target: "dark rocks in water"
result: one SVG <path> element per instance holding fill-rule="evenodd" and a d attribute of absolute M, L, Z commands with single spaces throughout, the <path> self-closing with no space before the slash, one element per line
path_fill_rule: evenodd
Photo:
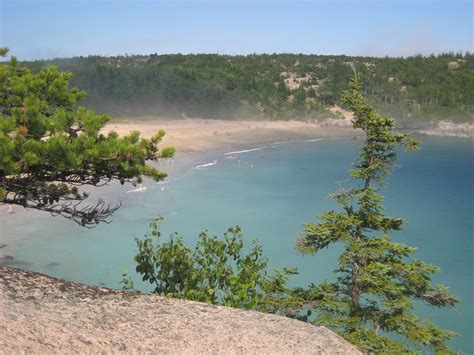
<path fill-rule="evenodd" d="M 60 264 L 56 262 L 51 262 L 47 264 L 46 267 L 56 267 L 60 266 Z"/>
<path fill-rule="evenodd" d="M 14 262 L 14 258 L 12 256 L 8 255 L 3 255 L 5 256 L 0 257 L 0 266 L 5 266 L 13 263 Z"/>
<path fill-rule="evenodd" d="M 0 257 L 0 266 L 13 266 L 24 267 L 30 265 L 31 265 L 31 263 L 18 260 L 16 260 L 13 256 L 7 255 L 5 255 Z"/>

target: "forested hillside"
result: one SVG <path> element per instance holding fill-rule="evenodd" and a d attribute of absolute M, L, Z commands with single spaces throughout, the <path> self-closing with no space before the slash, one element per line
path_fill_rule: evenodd
<path fill-rule="evenodd" d="M 85 103 L 96 109 L 116 115 L 138 115 L 147 114 L 185 117 L 295 119 L 323 118 L 333 115 L 326 109 L 335 104 L 340 104 L 341 95 L 352 75 L 355 68 L 364 85 L 364 92 L 372 104 L 406 123 L 442 119 L 450 119 L 456 121 L 474 121 L 474 54 L 449 54 L 434 56 L 418 56 L 403 58 L 384 58 L 287 54 L 232 56 L 212 54 L 186 55 L 142 55 L 107 57 L 93 56 L 30 62 L 24 63 L 34 71 L 53 64 L 74 74 L 70 83 L 89 92 Z"/>

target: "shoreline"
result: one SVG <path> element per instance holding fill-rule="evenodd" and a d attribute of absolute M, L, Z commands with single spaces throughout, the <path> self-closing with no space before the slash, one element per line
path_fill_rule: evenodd
<path fill-rule="evenodd" d="M 155 134 L 159 129 L 165 130 L 166 134 L 163 141 L 158 144 L 160 148 L 171 146 L 176 147 L 176 153 L 174 158 L 170 160 L 159 160 L 156 166 L 168 174 L 165 183 L 175 179 L 190 170 L 199 166 L 204 166 L 221 159 L 226 155 L 237 151 L 258 149 L 273 145 L 317 139 L 352 139 L 360 136 L 362 132 L 354 131 L 349 118 L 320 123 L 316 122 L 290 121 L 243 121 L 209 120 L 204 119 L 162 120 L 158 119 L 145 121 L 111 122 L 103 129 L 104 134 L 114 130 L 121 136 L 135 130 L 140 131 L 143 137 L 148 138 Z M 8 229 L 18 223 L 35 223 L 51 217 L 48 213 L 40 212 L 26 209 L 15 206 L 13 215 L 9 214 L 7 205 L 0 205 L 0 222 Z M 21 244 L 21 240 L 11 240 L 6 233 L 0 233 L 0 264 L 11 265 L 8 259 L 1 259 L 11 255 L 15 256 L 16 244 Z M 116 194 L 118 190 L 122 194 L 135 187 L 131 185 L 116 190 L 114 183 L 103 189 L 94 189 L 90 190 L 92 200 L 103 196 L 112 202 L 122 197 Z M 431 135 L 437 135 L 415 129 L 412 133 Z"/>
<path fill-rule="evenodd" d="M 227 149 L 234 150 L 253 148 L 260 145 L 282 142 L 322 138 L 353 138 L 363 133 L 352 128 L 352 115 L 343 110 L 344 119 L 328 119 L 320 122 L 316 121 L 312 122 L 291 120 L 287 121 L 240 121 L 216 119 L 191 118 L 179 119 L 142 119 L 138 117 L 125 121 L 110 121 L 103 130 L 104 134 L 114 130 L 121 136 L 135 130 L 140 131 L 143 137 L 149 138 L 162 128 L 166 134 L 159 146 L 163 147 L 172 146 L 176 148 L 176 155 L 180 156 L 185 153 L 222 152 Z M 427 126 L 408 129 L 403 129 L 416 134 L 431 136 L 463 138 L 474 138 L 474 123 L 455 123 L 448 121 L 432 122 Z"/>
<path fill-rule="evenodd" d="M 149 138 L 162 128 L 167 133 L 158 146 L 163 147 L 170 146 L 175 147 L 177 156 L 206 152 L 215 153 L 255 148 L 256 146 L 281 142 L 323 138 L 352 138 L 360 134 L 347 125 L 347 120 L 338 120 L 345 124 L 337 125 L 331 124 L 327 125 L 315 122 L 291 121 L 237 121 L 202 119 L 164 120 L 137 120 L 125 122 L 111 122 L 102 130 L 106 134 L 112 130 L 122 136 L 135 130 L 140 131 L 144 138 Z"/>

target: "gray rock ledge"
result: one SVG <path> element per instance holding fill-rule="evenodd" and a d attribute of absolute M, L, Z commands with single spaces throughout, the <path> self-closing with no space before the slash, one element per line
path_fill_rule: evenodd
<path fill-rule="evenodd" d="M 280 316 L 161 297 L 156 295 L 132 293 L 64 281 L 33 272 L 2 266 L 0 272 L 0 353 L 95 353 L 99 352 L 154 353 L 250 353 L 361 354 L 359 350 L 328 329 Z"/>

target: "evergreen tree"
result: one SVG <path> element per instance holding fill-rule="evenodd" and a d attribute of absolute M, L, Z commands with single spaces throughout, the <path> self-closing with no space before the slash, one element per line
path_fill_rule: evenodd
<path fill-rule="evenodd" d="M 107 219 L 119 206 L 111 207 L 101 200 L 93 205 L 80 204 L 88 195 L 79 191 L 78 187 L 85 185 L 99 186 L 118 179 L 122 184 L 126 182 L 139 183 L 143 174 L 157 180 L 163 179 L 166 174 L 146 164 L 146 160 L 156 160 L 161 157 L 170 157 L 174 152 L 174 148 L 166 148 L 159 152 L 157 146 L 164 134 L 162 130 L 150 140 L 140 138 L 139 132 L 134 132 L 121 138 L 114 132 L 105 135 L 100 132 L 109 119 L 107 115 L 99 115 L 82 107 L 77 107 L 77 102 L 84 97 L 85 93 L 75 88 L 69 89 L 68 84 L 71 74 L 66 72 L 60 72 L 53 66 L 42 69 L 36 74 L 32 74 L 28 68 L 21 67 L 14 56 L 7 62 L 0 63 L 0 204 L 12 204 L 48 212 L 54 215 L 61 215 L 85 226 L 91 226 Z M 5 56 L 9 50 L 2 48 L 0 55 Z"/>
<path fill-rule="evenodd" d="M 401 145 L 410 150 L 418 150 L 418 143 L 410 138 L 407 134 L 394 132 L 394 120 L 382 115 L 367 103 L 361 92 L 361 86 L 356 77 L 351 81 L 350 90 L 344 93 L 343 100 L 354 112 L 353 128 L 364 131 L 365 139 L 356 164 L 350 174 L 354 183 L 352 188 L 340 191 L 331 196 L 342 206 L 342 211 L 326 211 L 319 218 L 318 223 L 308 223 L 297 241 L 297 248 L 304 253 L 315 254 L 322 249 L 336 243 L 344 244 L 344 249 L 339 258 L 339 266 L 335 271 L 337 278 L 334 283 L 325 282 L 301 291 L 316 315 L 315 323 L 327 326 L 337 331 L 349 341 L 366 351 L 381 353 L 393 353 L 414 351 L 414 345 L 422 345 L 438 352 L 450 352 L 445 342 L 456 334 L 440 329 L 429 321 L 421 320 L 414 312 L 414 301 L 420 301 L 434 307 L 453 307 L 458 301 L 444 286 L 431 284 L 431 275 L 438 271 L 437 267 L 409 257 L 415 252 L 416 248 L 392 241 L 387 233 L 400 230 L 403 223 L 402 218 L 385 216 L 382 205 L 383 197 L 378 191 L 383 186 L 396 161 L 396 147 Z M 393 333 L 405 338 L 407 342 L 390 338 Z"/>

